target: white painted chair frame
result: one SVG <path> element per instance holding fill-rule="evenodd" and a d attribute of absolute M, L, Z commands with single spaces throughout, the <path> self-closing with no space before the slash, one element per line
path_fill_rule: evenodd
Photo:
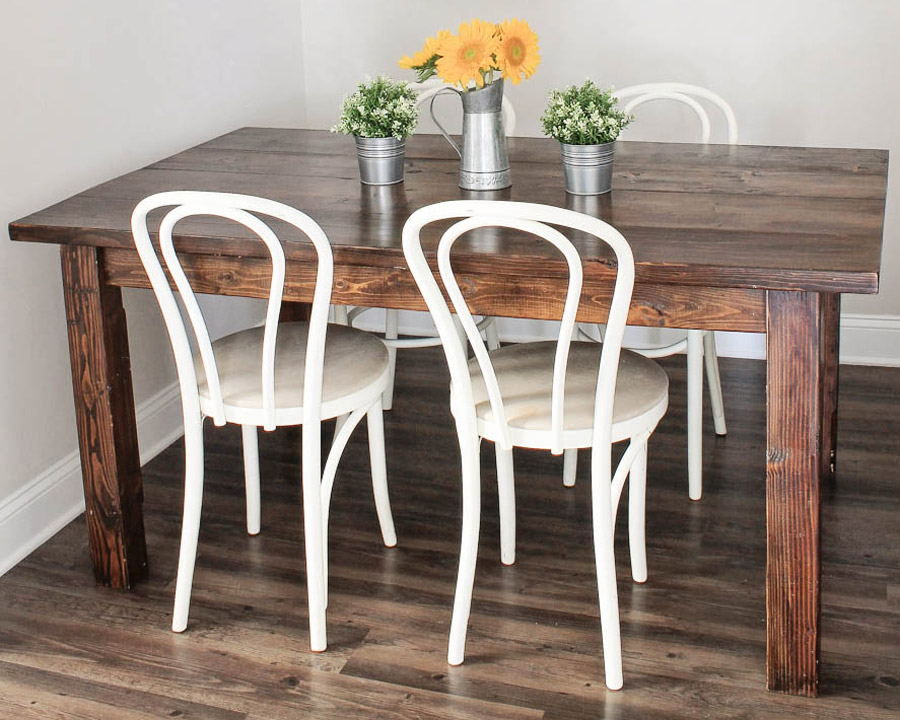
<path fill-rule="evenodd" d="M 394 381 L 396 368 L 396 356 L 398 349 L 409 349 L 441 346 L 441 338 L 436 334 L 399 339 L 399 310 L 385 307 L 385 330 L 382 338 L 388 348 L 390 356 L 391 379 L 383 400 L 383 409 L 388 410 L 392 409 Z M 409 87 L 417 92 L 417 105 L 422 106 L 428 101 L 431 109 L 437 96 L 441 94 L 454 94 L 458 92 L 437 78 L 431 78 L 421 83 L 410 83 Z M 374 308 L 364 307 L 349 308 L 336 306 L 334 310 L 335 322 L 351 326 L 360 315 Z M 479 330 L 485 333 L 490 350 L 500 346 L 498 331 L 495 319 L 491 317 L 484 317 L 478 324 Z M 504 131 L 507 135 L 513 134 L 516 126 L 516 115 L 513 105 L 504 94 L 502 106 Z"/>
<path fill-rule="evenodd" d="M 511 457 L 512 446 L 542 447 L 558 454 L 571 447 L 592 447 L 592 500 L 593 534 L 607 687 L 617 689 L 622 687 L 621 645 L 613 543 L 614 518 L 626 476 L 632 471 L 630 504 L 633 514 L 632 552 L 633 572 L 646 578 L 646 559 L 643 541 L 643 505 L 647 432 L 636 432 L 613 478 L 611 467 L 612 413 L 621 344 L 634 281 L 634 263 L 629 245 L 619 232 L 599 219 L 555 207 L 503 201 L 448 201 L 416 210 L 403 229 L 403 252 L 439 332 L 451 375 L 451 403 L 461 449 L 463 509 L 460 561 L 449 640 L 448 661 L 453 666 L 463 663 L 476 564 L 480 517 L 480 477 L 479 450 L 481 437 L 491 440 L 496 444 L 501 514 L 501 546 L 515 537 L 515 503 Z M 550 442 L 546 432 L 508 427 L 501 394 L 488 352 L 453 275 L 450 257 L 451 246 L 462 234 L 484 226 L 502 226 L 531 233 L 551 243 L 565 256 L 569 269 L 569 282 L 554 363 Z M 582 268 L 578 252 L 569 240 L 550 225 L 567 226 L 596 236 L 610 245 L 617 257 L 618 271 L 596 387 L 593 427 L 587 430 L 564 430 L 564 394 L 566 366 L 582 284 Z M 466 352 L 457 339 L 455 321 L 424 256 L 420 241 L 420 229 L 433 221 L 463 217 L 442 235 L 437 252 L 439 274 L 484 377 L 495 422 L 487 423 L 477 418 Z"/>
<path fill-rule="evenodd" d="M 386 546 L 396 544 L 386 479 L 383 426 L 380 399 L 388 378 L 387 368 L 375 383 L 325 405 L 321 402 L 328 311 L 333 281 L 333 262 L 330 242 L 318 224 L 304 213 L 275 201 L 234 194 L 186 191 L 174 191 L 155 194 L 139 202 L 133 213 L 131 225 L 136 247 L 152 285 L 172 343 L 181 393 L 185 436 L 185 500 L 172 626 L 173 631 L 182 632 L 187 625 L 198 538 L 204 474 L 203 419 L 211 416 L 216 426 L 229 422 L 242 424 L 246 473 L 248 530 L 252 534 L 259 531 L 259 477 L 256 428 L 271 430 L 277 426 L 302 424 L 302 493 L 311 650 L 326 650 L 326 560 L 328 507 L 337 464 L 353 428 L 367 415 L 376 508 Z M 179 220 L 198 215 L 221 216 L 247 227 L 263 241 L 272 259 L 272 276 L 265 321 L 261 369 L 263 402 L 261 408 L 241 408 L 225 404 L 212 343 L 199 306 L 176 253 L 172 233 Z M 302 407 L 276 408 L 275 355 L 279 313 L 284 284 L 285 260 L 282 245 L 269 226 L 251 212 L 274 217 L 297 228 L 312 242 L 318 257 L 316 284 L 308 328 Z M 151 241 L 147 226 L 147 215 L 156 208 L 176 206 L 163 217 L 159 231 L 159 248 L 186 310 L 206 378 L 209 398 L 201 396 L 186 324 Z M 345 414 L 349 417 L 335 438 L 323 473 L 321 469 L 321 420 Z"/>
<path fill-rule="evenodd" d="M 716 435 L 726 435 L 727 431 L 714 331 L 688 330 L 686 338 L 666 346 L 653 348 L 631 348 L 647 357 L 656 358 L 687 352 L 687 420 L 689 497 L 694 501 L 702 498 L 702 426 L 703 404 L 703 372 L 704 360 Z M 738 143 L 738 128 L 735 114 L 726 101 L 717 94 L 702 87 L 681 83 L 647 83 L 623 88 L 614 92 L 626 114 L 646 103 L 662 100 L 674 101 L 683 104 L 693 111 L 700 123 L 700 142 L 709 143 L 711 135 L 711 122 L 707 110 L 696 98 L 706 101 L 717 108 L 726 120 L 727 142 L 732 145 Z M 564 455 L 563 481 L 566 486 L 574 486 L 577 464 L 577 450 L 571 450 Z M 591 327 L 579 325 L 579 337 L 594 340 L 603 340 L 593 336 Z"/>

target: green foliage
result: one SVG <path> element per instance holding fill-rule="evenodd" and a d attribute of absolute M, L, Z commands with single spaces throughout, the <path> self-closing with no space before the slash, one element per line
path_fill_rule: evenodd
<path fill-rule="evenodd" d="M 577 145 L 603 144 L 614 141 L 622 131 L 634 118 L 619 109 L 617 99 L 612 96 L 613 88 L 602 90 L 589 79 L 581 86 L 569 86 L 563 90 L 554 90 L 549 94 L 548 105 L 541 119 L 542 128 L 545 134 L 563 143 Z"/>
<path fill-rule="evenodd" d="M 417 123 L 419 111 L 416 102 L 416 93 L 408 87 L 405 82 L 395 81 L 388 77 L 382 75 L 373 80 L 369 78 L 358 84 L 356 92 L 344 98 L 338 123 L 330 129 L 334 132 L 370 138 L 395 137 L 402 140 L 413 134 Z"/>
<path fill-rule="evenodd" d="M 416 73 L 416 82 L 421 83 L 433 76 L 437 74 L 437 60 L 441 57 L 436 53 L 429 57 L 423 64 L 411 67 Z"/>

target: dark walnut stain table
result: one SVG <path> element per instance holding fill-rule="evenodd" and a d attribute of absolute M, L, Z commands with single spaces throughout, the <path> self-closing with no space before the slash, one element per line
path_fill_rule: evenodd
<path fill-rule="evenodd" d="M 766 333 L 767 342 L 767 680 L 769 689 L 811 695 L 817 693 L 820 589 L 820 486 L 834 475 L 840 294 L 878 291 L 888 158 L 886 151 L 619 142 L 612 194 L 591 198 L 566 196 L 556 142 L 518 137 L 509 142 L 514 187 L 486 197 L 553 204 L 598 215 L 620 229 L 633 246 L 637 277 L 630 319 L 631 324 Z M 456 186 L 458 162 L 441 137 L 419 136 L 408 142 L 406 183 L 382 188 L 360 186 L 352 141 L 319 131 L 246 127 L 94 188 L 9 225 L 12 240 L 60 244 L 75 399 L 92 559 L 98 582 L 125 589 L 147 575 L 141 482 L 129 354 L 120 287 L 150 287 L 132 245 L 129 222 L 133 207 L 143 197 L 162 190 L 197 189 L 267 196 L 306 211 L 324 227 L 335 250 L 334 303 L 425 309 L 404 261 L 400 241 L 401 227 L 411 211 L 437 201 L 470 197 Z M 561 314 L 565 276 L 562 262 L 547 249 L 524 239 L 483 232 L 455 251 L 457 272 L 463 277 L 473 311 L 498 316 L 553 319 Z M 191 282 L 199 292 L 258 297 L 267 295 L 269 266 L 261 246 L 231 226 L 211 219 L 182 223 L 179 244 Z M 604 248 L 584 237 L 576 238 L 586 266 L 580 320 L 604 321 L 613 269 Z M 311 301 L 314 278 L 310 247 L 299 239 L 287 239 L 286 300 Z"/>

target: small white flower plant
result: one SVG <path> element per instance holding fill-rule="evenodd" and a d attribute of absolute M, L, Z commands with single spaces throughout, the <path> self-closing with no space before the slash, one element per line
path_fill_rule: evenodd
<path fill-rule="evenodd" d="M 393 80 L 382 74 L 373 80 L 367 77 L 365 81 L 359 83 L 356 91 L 344 98 L 338 123 L 332 127 L 330 131 L 365 138 L 381 138 L 394 137 L 401 141 L 412 135 L 417 125 L 419 111 L 416 101 L 416 94 L 405 82 Z"/>
<path fill-rule="evenodd" d="M 550 92 L 546 109 L 541 119 L 542 128 L 545 134 L 556 139 L 561 143 L 573 145 L 596 145 L 614 142 L 621 132 L 634 118 L 620 109 L 617 100 L 612 94 L 614 88 L 602 89 L 589 79 L 581 86 L 569 86 L 562 90 L 554 90 Z"/>

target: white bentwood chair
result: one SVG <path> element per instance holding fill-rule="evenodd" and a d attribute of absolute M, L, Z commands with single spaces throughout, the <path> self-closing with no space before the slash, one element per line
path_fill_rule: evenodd
<path fill-rule="evenodd" d="M 629 244 L 619 232 L 601 220 L 564 209 L 527 203 L 473 200 L 444 202 L 415 211 L 403 229 L 404 255 L 440 334 L 451 377 L 451 408 L 456 424 L 462 459 L 463 518 L 459 568 L 449 640 L 448 661 L 453 666 L 463 662 L 475 571 L 480 519 L 480 477 L 479 450 L 482 437 L 495 443 L 500 504 L 501 556 L 504 563 L 513 563 L 515 552 L 515 500 L 512 447 L 544 448 L 558 454 L 569 448 L 592 448 L 592 498 L 593 534 L 607 687 L 618 690 L 622 685 L 622 663 L 613 541 L 615 514 L 625 481 L 629 477 L 629 531 L 632 573 L 637 582 L 647 579 L 644 533 L 644 509 L 647 441 L 669 404 L 667 374 L 653 361 L 620 348 L 634 282 L 634 263 Z M 563 255 L 568 267 L 568 286 L 558 341 L 525 343 L 488 351 L 482 339 L 455 278 L 451 262 L 451 247 L 460 236 L 487 226 L 528 233 L 549 242 Z M 584 277 L 579 254 L 572 242 L 551 225 L 569 228 L 598 237 L 614 251 L 618 267 L 604 344 L 571 342 Z M 457 219 L 443 234 L 436 249 L 439 276 L 475 355 L 470 362 L 459 340 L 451 311 L 426 260 L 420 231 L 431 222 Z M 613 476 L 611 443 L 630 439 L 630 443 Z"/>
<path fill-rule="evenodd" d="M 428 335 L 399 338 L 399 309 L 385 308 L 385 329 L 382 338 L 389 350 L 391 373 L 389 386 L 384 396 L 383 407 L 386 410 L 392 409 L 397 350 L 440 346 L 442 340 L 436 335 Z M 417 92 L 417 105 L 423 106 L 427 101 L 431 107 L 439 94 L 455 94 L 456 91 L 438 78 L 432 78 L 421 83 L 410 83 L 409 87 Z M 498 331 L 495 319 L 491 317 L 485 317 L 478 323 L 478 327 L 485 335 L 489 348 L 495 349 L 500 346 Z M 504 95 L 502 108 L 504 131 L 508 137 L 513 134 L 516 126 L 516 114 L 512 103 Z M 361 314 L 374 308 L 358 307 L 350 309 L 335 307 L 335 318 L 337 322 L 352 325 Z"/>
<path fill-rule="evenodd" d="M 703 374 L 704 360 L 716 435 L 725 435 L 727 431 L 714 331 L 688 330 L 686 338 L 663 347 L 634 349 L 647 357 L 656 358 L 687 352 L 687 420 L 689 497 L 694 501 L 702 498 L 702 448 Z M 732 108 L 718 95 L 702 87 L 680 83 L 648 83 L 623 88 L 613 92 L 627 114 L 644 104 L 657 101 L 677 102 L 691 109 L 700 123 L 700 143 L 710 142 L 712 124 L 707 109 L 700 100 L 717 109 L 725 120 L 727 143 L 736 144 L 738 140 L 737 120 Z M 564 485 L 574 486 L 577 462 L 577 450 L 566 452 L 564 459 Z M 579 326 L 579 338 L 595 339 L 588 327 Z"/>
<path fill-rule="evenodd" d="M 380 340 L 364 332 L 326 323 L 333 282 L 333 262 L 330 242 L 318 224 L 303 212 L 271 200 L 241 195 L 191 191 L 173 191 L 152 195 L 135 206 L 131 225 L 135 244 L 156 296 L 172 344 L 181 392 L 185 438 L 185 498 L 172 627 L 175 632 L 186 630 L 198 540 L 204 474 L 203 419 L 210 416 L 218 426 L 231 422 L 242 426 L 247 502 L 247 526 L 251 535 L 260 531 L 260 503 L 257 427 L 272 430 L 278 426 L 302 425 L 302 489 L 311 650 L 326 650 L 326 560 L 328 507 L 337 465 L 352 431 L 364 415 L 367 419 L 372 480 L 377 513 L 385 546 L 397 544 L 387 486 L 381 397 L 389 378 L 388 354 Z M 173 230 L 180 221 L 197 216 L 217 216 L 246 227 L 263 242 L 273 262 L 265 325 L 237 332 L 212 343 L 201 310 L 174 247 Z M 315 290 L 309 322 L 278 323 L 285 276 L 285 256 L 281 241 L 261 216 L 269 216 L 295 227 L 312 243 L 318 259 Z M 199 352 L 191 351 L 188 329 L 150 238 L 147 217 L 151 211 L 171 206 L 159 225 L 159 248 L 183 305 Z M 334 439 L 323 471 L 321 467 L 321 420 L 348 415 Z"/>

